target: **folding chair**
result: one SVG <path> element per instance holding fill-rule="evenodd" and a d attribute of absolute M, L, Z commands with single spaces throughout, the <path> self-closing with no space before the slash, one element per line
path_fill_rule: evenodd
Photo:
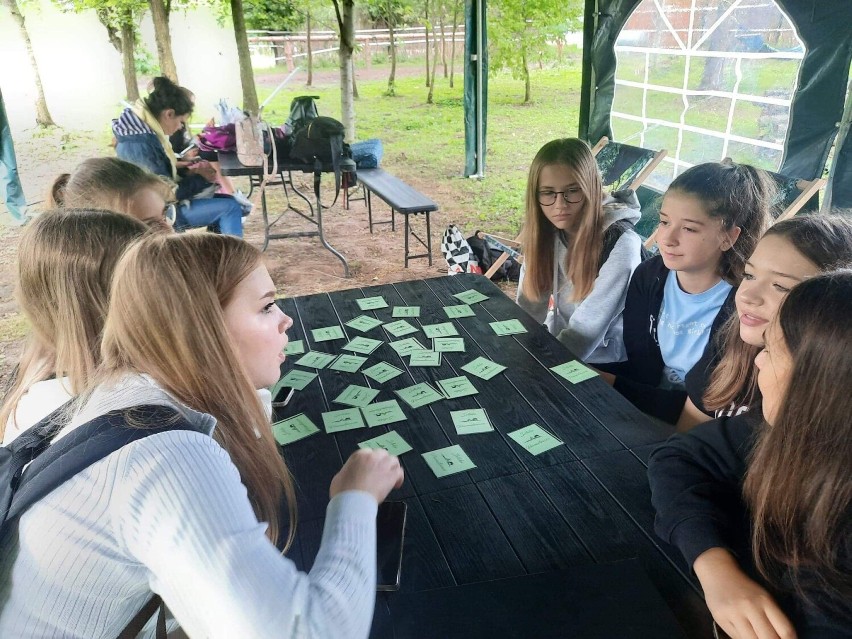
<path fill-rule="evenodd" d="M 636 190 L 647 178 L 668 153 L 664 148 L 658 151 L 611 141 L 604 135 L 592 149 L 595 158 L 602 177 L 602 184 L 605 189 L 612 191 L 627 189 Z"/>

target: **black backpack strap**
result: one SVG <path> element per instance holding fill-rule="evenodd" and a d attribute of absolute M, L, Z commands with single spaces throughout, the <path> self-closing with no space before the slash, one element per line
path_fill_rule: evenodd
<path fill-rule="evenodd" d="M 624 219 L 620 219 L 612 223 L 604 232 L 603 243 L 599 264 L 599 271 L 609 258 L 612 251 L 620 238 L 626 230 L 634 228 L 632 223 Z"/>
<path fill-rule="evenodd" d="M 165 616 L 165 604 L 160 596 L 154 595 L 143 607 L 119 634 L 117 639 L 135 639 L 155 612 L 159 611 L 158 614 L 156 628 L 156 639 L 166 639 L 167 635 L 166 631 Z"/>
<path fill-rule="evenodd" d="M 172 430 L 194 430 L 186 420 L 182 418 L 174 408 L 160 405 L 144 405 L 110 412 L 78 427 L 36 457 L 25 471 L 16 490 L 6 517 L 7 522 L 19 516 L 31 506 L 68 480 L 91 465 L 132 442 L 151 435 Z M 163 424 L 153 427 L 130 427 L 127 422 L 145 424 Z"/>

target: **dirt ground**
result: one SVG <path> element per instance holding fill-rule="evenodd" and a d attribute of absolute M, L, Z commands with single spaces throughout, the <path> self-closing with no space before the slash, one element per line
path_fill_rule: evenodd
<path fill-rule="evenodd" d="M 411 261 L 408 269 L 404 268 L 404 217 L 397 214 L 395 230 L 389 225 L 374 226 L 374 233 L 370 234 L 366 207 L 363 201 L 352 202 L 350 210 L 344 210 L 341 196 L 335 205 L 322 213 L 326 240 L 347 258 L 351 277 L 344 278 L 342 263 L 321 245 L 317 238 L 271 240 L 265 255 L 267 265 L 280 293 L 289 297 L 422 278 L 446 275 L 446 264 L 440 252 L 440 237 L 448 223 L 457 223 L 472 231 L 472 213 L 465 202 L 460 202 L 448 184 L 419 178 L 405 178 L 413 187 L 428 195 L 439 204 L 441 210 L 431 215 L 433 265 L 425 259 Z M 58 174 L 70 170 L 85 158 L 111 154 L 93 135 L 56 129 L 27 136 L 17 136 L 15 142 L 20 172 L 30 201 L 40 200 Z M 14 276 L 20 228 L 0 227 L 0 323 L 4 327 L 0 339 L 0 389 L 4 387 L 19 356 L 26 326 L 14 299 Z M 244 238 L 260 248 L 263 243 L 263 226 L 260 208 L 257 203 L 255 209 L 244 221 Z M 275 227 L 277 232 L 315 230 L 315 226 L 291 212 L 285 212 Z M 267 194 L 270 217 L 286 210 L 287 201 L 282 186 L 268 186 Z M 373 220 L 390 220 L 390 210 L 384 203 L 373 197 Z M 334 199 L 334 180 L 326 175 L 323 180 L 322 201 L 329 205 Z M 312 194 L 311 176 L 294 175 L 295 184 L 305 193 Z M 425 216 L 418 215 L 411 218 L 411 224 L 420 237 L 425 237 Z M 336 70 L 319 73 L 316 82 L 336 82 Z M 275 85 L 283 79 L 283 74 L 258 77 L 260 83 Z M 291 203 L 306 213 L 306 204 L 291 194 Z M 237 178 L 234 183 L 245 192 L 249 190 L 246 178 Z M 358 73 L 360 79 L 366 79 L 373 73 L 387 73 L 379 70 L 364 70 Z M 413 74 L 419 70 L 405 69 Z M 515 294 L 509 287 L 506 293 Z"/>

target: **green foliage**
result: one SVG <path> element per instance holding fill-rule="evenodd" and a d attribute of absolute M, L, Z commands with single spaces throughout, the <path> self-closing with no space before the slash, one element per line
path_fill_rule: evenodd
<path fill-rule="evenodd" d="M 134 61 L 137 74 L 149 76 L 153 76 L 160 75 L 160 70 L 158 62 L 155 56 L 150 53 L 146 48 L 137 41 L 134 53 Z"/>
<path fill-rule="evenodd" d="M 297 30 L 303 28 L 304 16 L 297 8 L 297 2 L 293 0 L 288 1 L 272 0 L 243 0 L 243 11 L 247 29 L 256 30 L 267 30 L 286 31 Z"/>
<path fill-rule="evenodd" d="M 402 26 L 412 19 L 413 15 L 413 6 L 409 0 L 365 0 L 359 3 L 362 9 L 366 11 L 372 23 L 385 25 L 392 23 L 394 27 Z"/>

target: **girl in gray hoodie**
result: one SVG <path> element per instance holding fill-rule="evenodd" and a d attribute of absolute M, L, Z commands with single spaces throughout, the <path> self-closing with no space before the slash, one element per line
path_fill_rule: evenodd
<path fill-rule="evenodd" d="M 542 323 L 582 361 L 592 363 L 622 362 L 626 357 L 622 334 L 622 313 L 631 274 L 641 261 L 641 239 L 632 226 L 641 218 L 638 201 L 631 190 L 607 194 L 603 192 L 600 174 L 589 146 L 582 139 L 556 139 L 544 145 L 536 155 L 530 168 L 526 193 L 526 210 L 523 234 L 524 258 L 517 295 L 518 304 Z"/>

